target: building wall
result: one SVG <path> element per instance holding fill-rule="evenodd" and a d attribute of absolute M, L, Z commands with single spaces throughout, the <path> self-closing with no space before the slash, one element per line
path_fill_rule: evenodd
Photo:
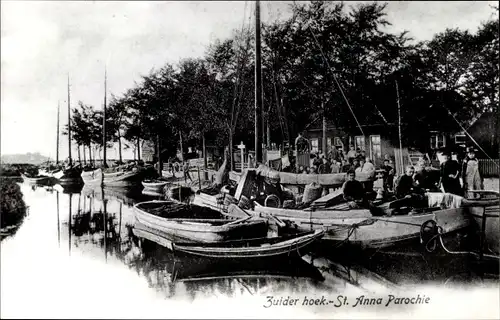
<path fill-rule="evenodd" d="M 469 133 L 476 141 L 488 154 L 494 158 L 498 156 L 499 152 L 498 135 L 497 119 L 497 115 L 490 112 L 487 112 L 482 115 L 468 130 Z"/>
<path fill-rule="evenodd" d="M 367 156 L 371 157 L 371 153 L 370 136 L 380 136 L 380 153 L 373 158 L 374 164 L 378 166 L 382 165 L 385 154 L 387 154 L 393 158 L 394 156 L 394 148 L 399 146 L 394 146 L 392 142 L 394 140 L 391 134 L 392 132 L 386 128 L 378 127 L 371 127 L 363 130 L 364 136 L 361 141 L 364 141 L 365 151 Z M 354 134 L 345 132 L 342 130 L 329 129 L 326 133 L 326 137 L 331 139 L 332 143 L 335 141 L 335 137 L 339 137 L 344 146 L 344 153 L 348 153 L 350 144 L 356 142 L 356 136 L 361 136 L 361 132 Z M 318 129 L 311 129 L 306 133 L 306 137 L 310 140 L 318 139 L 318 148 L 320 153 L 322 153 L 322 130 Z"/>

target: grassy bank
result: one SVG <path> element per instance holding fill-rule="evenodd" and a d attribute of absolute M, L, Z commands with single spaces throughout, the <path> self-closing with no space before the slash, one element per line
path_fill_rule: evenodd
<path fill-rule="evenodd" d="M 20 226 L 26 215 L 27 209 L 19 185 L 10 179 L 0 179 L 0 210 L 1 240 L 7 236 L 14 234 L 18 227 Z"/>
<path fill-rule="evenodd" d="M 5 177 L 21 177 L 22 172 L 27 172 L 35 174 L 35 176 L 38 171 L 38 167 L 34 165 L 30 164 L 8 164 L 2 163 L 0 166 L 0 176 Z"/>

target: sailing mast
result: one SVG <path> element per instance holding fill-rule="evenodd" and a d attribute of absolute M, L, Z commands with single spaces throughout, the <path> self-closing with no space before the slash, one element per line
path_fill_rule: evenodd
<path fill-rule="evenodd" d="M 103 167 L 105 168 L 107 167 L 106 158 L 106 110 L 106 106 L 107 100 L 106 102 L 107 88 L 107 71 L 105 66 L 105 70 L 104 89 L 104 99 L 103 118 L 103 133 L 102 131 L 103 139 Z"/>
<path fill-rule="evenodd" d="M 398 85 L 397 81 L 395 81 L 397 97 L 398 111 L 398 123 L 399 143 L 399 150 L 400 166 L 401 166 L 399 169 L 401 174 L 404 172 L 403 157 L 402 141 L 401 126 L 401 122 L 400 103 L 399 94 Z"/>
<path fill-rule="evenodd" d="M 70 167 L 72 165 L 71 148 L 71 124 L 70 120 L 71 116 L 70 105 L 70 91 L 69 72 L 68 75 L 68 101 L 67 105 L 68 111 L 68 145 L 69 163 Z"/>
<path fill-rule="evenodd" d="M 59 160 L 59 129 L 60 125 L 59 121 L 60 111 L 60 103 L 58 100 L 57 117 L 57 128 L 56 145 L 56 164 L 58 164 Z"/>
<path fill-rule="evenodd" d="M 257 163 L 262 163 L 263 159 L 262 154 L 262 144 L 260 132 L 262 119 L 261 120 L 262 108 L 262 86 L 261 53 L 261 41 L 260 8 L 260 1 L 256 1 L 255 15 L 256 19 L 255 20 L 256 25 L 255 26 L 255 49 L 256 53 L 255 58 L 255 125 L 255 158 Z"/>

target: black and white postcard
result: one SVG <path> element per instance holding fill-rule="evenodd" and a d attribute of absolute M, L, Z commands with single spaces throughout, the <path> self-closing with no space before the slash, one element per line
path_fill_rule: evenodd
<path fill-rule="evenodd" d="M 1 2 L 1 72 L 0 255 L 1 318 L 151 318 L 409 319 L 500 319 L 500 294 L 499 7 L 497 1 L 41 1 L 6 0 Z"/>

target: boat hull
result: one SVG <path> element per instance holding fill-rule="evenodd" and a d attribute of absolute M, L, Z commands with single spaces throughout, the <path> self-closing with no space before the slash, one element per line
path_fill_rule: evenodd
<path fill-rule="evenodd" d="M 141 169 L 136 171 L 121 172 L 109 173 L 103 173 L 103 182 L 104 186 L 117 187 L 131 187 L 136 185 L 140 185 L 143 178 L 143 173 Z"/>
<path fill-rule="evenodd" d="M 476 197 L 471 199 L 472 205 L 470 208 L 470 212 L 480 232 L 484 229 L 484 234 L 485 246 L 491 251 L 497 255 L 500 255 L 500 193 L 495 191 L 471 191 L 471 197 L 474 193 Z M 482 204 L 484 206 L 476 206 L 476 205 Z"/>
<path fill-rule="evenodd" d="M 230 241 L 226 243 L 221 243 L 222 246 L 213 245 L 197 246 L 179 244 L 173 243 L 173 250 L 184 254 L 216 259 L 251 259 L 284 258 L 299 257 L 308 253 L 308 249 L 312 243 L 318 240 L 324 235 L 324 231 L 317 230 L 306 235 L 294 237 L 288 240 L 283 241 L 265 246 L 252 246 L 236 245 Z M 273 239 L 264 239 L 268 241 Z M 240 243 L 246 243 L 244 240 Z"/>
<path fill-rule="evenodd" d="M 443 228 L 443 234 L 449 234 L 469 227 L 471 223 L 471 218 L 469 214 L 471 208 L 462 207 L 438 210 L 426 213 L 410 215 L 380 216 L 373 216 L 368 209 L 334 210 L 299 210 L 265 207 L 256 204 L 253 210 L 247 212 L 262 218 L 275 217 L 286 223 L 288 227 L 300 232 L 310 231 L 322 228 L 327 230 L 322 240 L 327 241 L 335 245 L 346 244 L 364 249 L 378 249 L 407 244 L 411 242 L 419 241 L 421 225 L 431 219 Z M 200 193 L 195 196 L 193 203 L 202 206 L 208 207 L 230 216 L 242 216 L 235 212 L 228 212 L 223 205 L 217 203 L 216 196 Z"/>
<path fill-rule="evenodd" d="M 149 182 L 141 181 L 145 191 L 146 190 L 152 192 L 161 193 L 166 185 L 169 183 L 167 182 Z"/>
<path fill-rule="evenodd" d="M 101 169 L 97 169 L 92 171 L 82 172 L 81 177 L 86 185 L 101 185 L 112 187 L 132 187 L 140 184 L 143 177 L 143 170 L 124 172 L 124 171 L 109 173 L 104 173 Z"/>
<path fill-rule="evenodd" d="M 147 231 L 151 232 L 174 241 L 199 242 L 217 242 L 244 237 L 253 237 L 267 234 L 267 223 L 263 220 L 258 219 L 246 221 L 240 224 L 236 223 L 229 224 L 233 220 L 227 220 L 227 223 L 219 225 L 212 225 L 199 223 L 194 219 L 184 219 L 187 221 L 176 220 L 157 216 L 140 209 L 141 202 L 134 206 L 135 217 L 137 222 L 139 222 L 139 228 L 147 228 Z"/>
<path fill-rule="evenodd" d="M 95 169 L 97 170 L 87 171 L 83 171 L 81 175 L 81 177 L 85 185 L 102 185 L 103 183 L 103 177 L 102 170 L 100 169 Z"/>

